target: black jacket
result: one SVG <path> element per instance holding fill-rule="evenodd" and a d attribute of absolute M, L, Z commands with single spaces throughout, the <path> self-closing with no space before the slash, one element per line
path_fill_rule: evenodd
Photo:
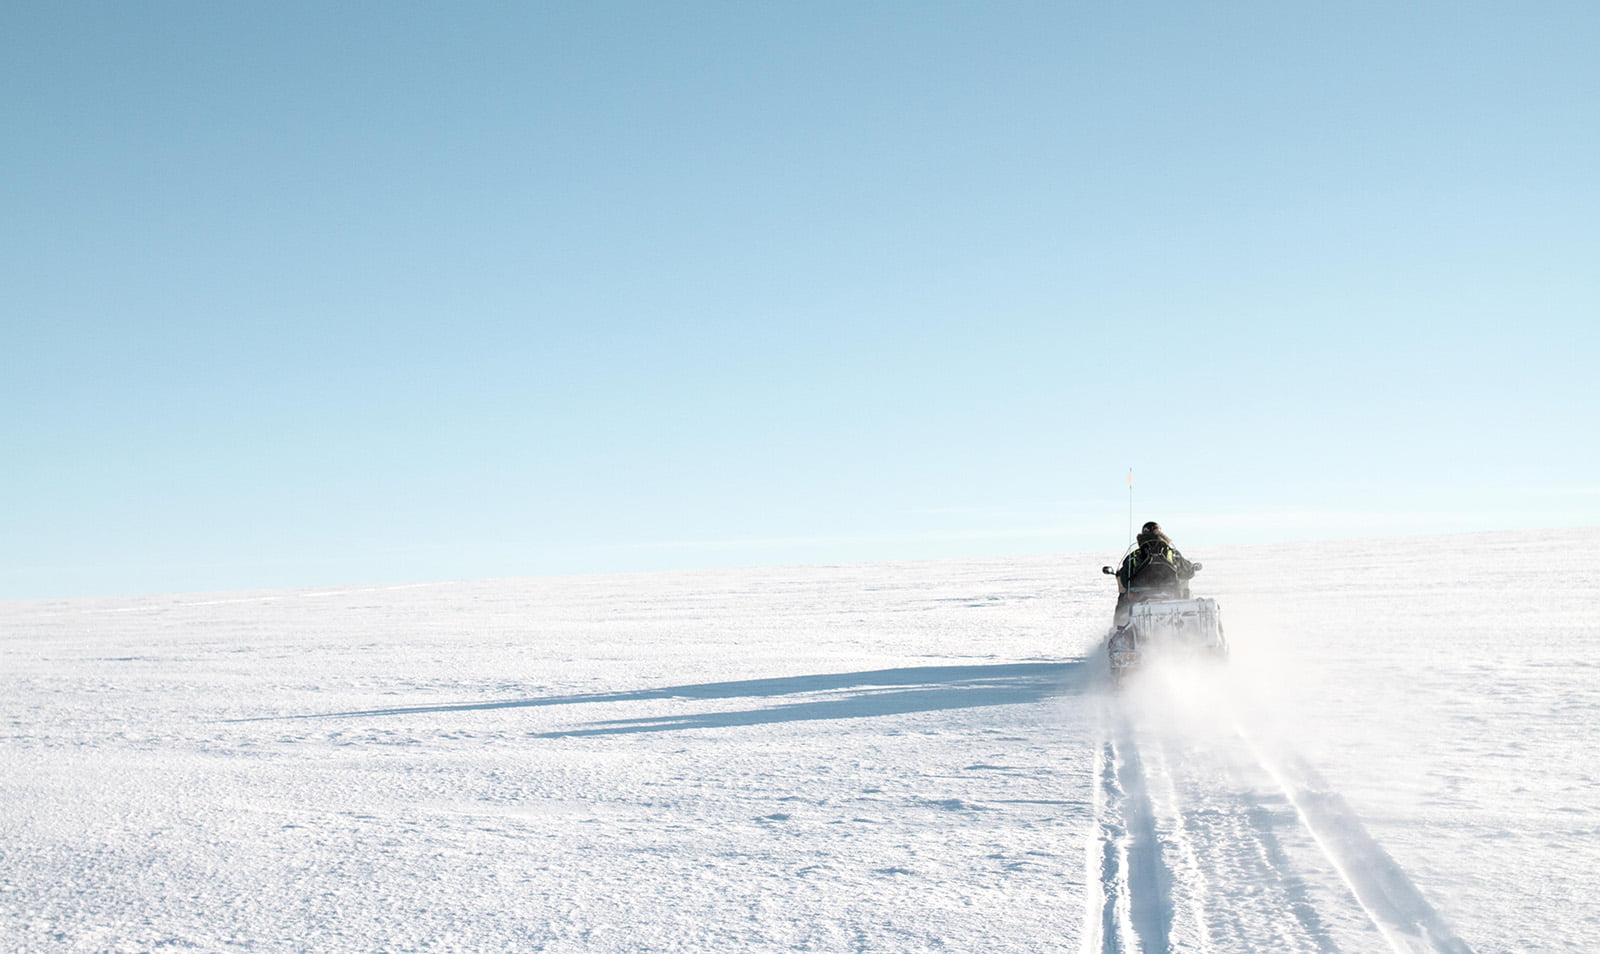
<path fill-rule="evenodd" d="M 1129 553 L 1115 575 L 1124 592 L 1163 590 L 1173 591 L 1181 595 L 1187 592 L 1187 583 L 1195 574 L 1194 564 L 1168 543 L 1160 541 L 1149 541 Z"/>

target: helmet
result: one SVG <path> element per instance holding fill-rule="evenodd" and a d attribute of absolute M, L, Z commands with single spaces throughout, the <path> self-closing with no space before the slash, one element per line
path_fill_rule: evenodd
<path fill-rule="evenodd" d="M 1144 524 L 1136 539 L 1137 543 L 1141 546 L 1157 543 L 1170 545 L 1171 541 L 1154 520 Z"/>

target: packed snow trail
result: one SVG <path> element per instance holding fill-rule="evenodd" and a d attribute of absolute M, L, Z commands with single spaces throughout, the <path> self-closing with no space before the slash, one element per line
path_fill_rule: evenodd
<path fill-rule="evenodd" d="M 1328 786 L 1308 763 L 1290 753 L 1270 755 L 1240 726 L 1238 732 L 1290 800 L 1303 823 L 1329 860 L 1333 863 L 1375 925 L 1399 954 L 1434 952 L 1441 954 L 1471 954 L 1470 948 L 1455 935 L 1391 856 L 1380 846 L 1341 797 Z"/>
<path fill-rule="evenodd" d="M 1101 735 L 1094 775 L 1095 840 L 1088 849 L 1088 894 L 1082 954 L 1160 954 L 1263 951 L 1328 954 L 1387 950 L 1399 954 L 1471 954 L 1393 859 L 1374 840 L 1348 805 L 1303 758 L 1255 727 L 1221 669 L 1156 669 L 1121 692 L 1105 692 L 1101 702 Z"/>
<path fill-rule="evenodd" d="M 1115 717 L 1115 723 L 1099 748 L 1095 777 L 1099 840 L 1099 882 L 1102 888 L 1098 918 L 1105 952 L 1119 954 L 1169 950 L 1171 922 L 1170 873 L 1165 869 L 1153 810 L 1141 764 L 1126 719 Z"/>

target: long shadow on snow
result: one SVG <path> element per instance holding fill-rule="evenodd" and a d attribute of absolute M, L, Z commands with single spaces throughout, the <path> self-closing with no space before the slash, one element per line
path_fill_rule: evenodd
<path fill-rule="evenodd" d="M 836 697 L 735 712 L 704 713 L 598 722 L 580 729 L 542 733 L 541 737 L 613 734 L 722 726 L 743 726 L 777 722 L 853 718 L 938 710 L 1030 703 L 1085 690 L 1091 679 L 1086 659 L 1059 663 L 1028 663 L 969 666 L 933 666 L 684 685 L 616 693 L 592 693 L 487 702 L 389 708 L 267 718 L 332 718 L 375 717 L 599 703 L 621 703 L 671 699 L 705 699 L 768 698 L 815 693 L 847 693 Z M 256 718 L 229 721 L 263 721 Z"/>

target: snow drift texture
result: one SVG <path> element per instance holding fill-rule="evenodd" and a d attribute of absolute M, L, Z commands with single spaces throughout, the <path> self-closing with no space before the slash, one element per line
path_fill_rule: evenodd
<path fill-rule="evenodd" d="M 1600 531 L 1572 531 L 1194 551 L 1207 564 L 1194 589 L 1221 601 L 1235 659 L 1224 671 L 1157 667 L 1121 695 L 1105 690 L 1099 646 L 1114 596 L 1099 567 L 1115 555 L 0 604 L 0 949 L 8 951 L 1211 951 L 1600 951 L 1593 877 L 1600 864 L 1596 738 L 1600 731 Z"/>

